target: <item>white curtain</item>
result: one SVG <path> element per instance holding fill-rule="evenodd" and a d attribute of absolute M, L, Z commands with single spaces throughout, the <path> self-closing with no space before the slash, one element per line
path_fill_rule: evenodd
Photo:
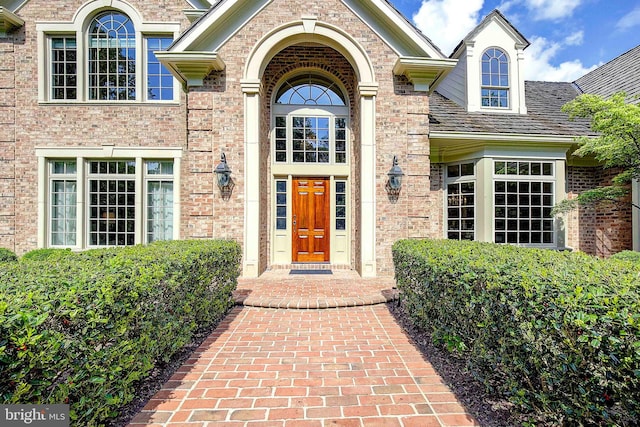
<path fill-rule="evenodd" d="M 76 245 L 77 204 L 77 185 L 75 180 L 53 180 L 51 207 L 51 244 L 58 246 L 71 246 Z"/>
<path fill-rule="evenodd" d="M 147 232 L 148 236 L 148 242 L 159 240 L 171 240 L 173 236 L 173 181 L 148 181 L 148 193 L 147 220 L 148 228 Z"/>

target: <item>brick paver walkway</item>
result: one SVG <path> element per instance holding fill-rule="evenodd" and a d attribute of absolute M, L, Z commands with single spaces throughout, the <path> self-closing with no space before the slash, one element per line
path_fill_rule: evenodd
<path fill-rule="evenodd" d="M 458 402 L 455 396 L 404 333 L 384 304 L 308 310 L 237 306 L 132 421 L 130 426 L 264 426 L 293 427 L 357 426 L 470 426 L 477 425 Z M 324 276 L 296 278 L 299 283 L 324 280 Z M 271 287 L 283 287 L 280 280 L 274 279 Z M 351 287 L 363 284 L 356 280 Z M 337 291 L 342 286 L 334 283 Z"/>

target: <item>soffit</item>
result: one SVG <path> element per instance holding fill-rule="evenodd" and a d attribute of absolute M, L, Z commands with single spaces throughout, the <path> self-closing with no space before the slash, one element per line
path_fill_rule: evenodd
<path fill-rule="evenodd" d="M 24 25 L 24 21 L 12 12 L 4 7 L 0 5 L 0 38 L 4 37 L 8 33 Z"/>

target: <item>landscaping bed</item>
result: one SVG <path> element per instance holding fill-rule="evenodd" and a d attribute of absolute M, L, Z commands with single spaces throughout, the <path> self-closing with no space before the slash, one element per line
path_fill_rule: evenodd
<path fill-rule="evenodd" d="M 428 333 L 432 341 L 464 361 L 467 372 L 483 385 L 488 394 L 500 396 L 509 401 L 516 416 L 533 425 L 635 425 L 640 414 L 640 267 L 637 263 L 621 260 L 602 260 L 582 254 L 531 249 L 485 243 L 429 240 L 396 242 L 393 251 L 397 282 L 402 294 L 402 303 L 416 328 Z"/>
<path fill-rule="evenodd" d="M 231 296 L 239 275 L 240 247 L 234 241 L 207 241 L 160 242 L 144 246 L 95 250 L 80 253 L 58 250 L 37 252 L 18 261 L 8 261 L 0 264 L 0 403 L 70 403 L 73 426 L 94 426 L 106 424 L 134 399 L 143 380 L 194 341 L 194 335 L 221 320 L 233 304 Z"/>

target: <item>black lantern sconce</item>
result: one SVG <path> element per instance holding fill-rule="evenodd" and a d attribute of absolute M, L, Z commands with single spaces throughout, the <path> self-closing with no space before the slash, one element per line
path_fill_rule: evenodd
<path fill-rule="evenodd" d="M 221 161 L 216 167 L 214 171 L 217 177 L 217 184 L 222 193 L 223 197 L 228 197 L 230 194 L 233 187 L 233 181 L 231 178 L 231 174 L 232 172 L 227 163 L 225 154 L 222 151 L 221 156 Z"/>
<path fill-rule="evenodd" d="M 388 175 L 388 189 L 390 193 L 399 193 L 402 185 L 402 179 L 404 175 L 403 171 L 398 165 L 398 161 L 397 156 L 394 155 L 393 160 L 393 164 L 387 175 Z"/>

